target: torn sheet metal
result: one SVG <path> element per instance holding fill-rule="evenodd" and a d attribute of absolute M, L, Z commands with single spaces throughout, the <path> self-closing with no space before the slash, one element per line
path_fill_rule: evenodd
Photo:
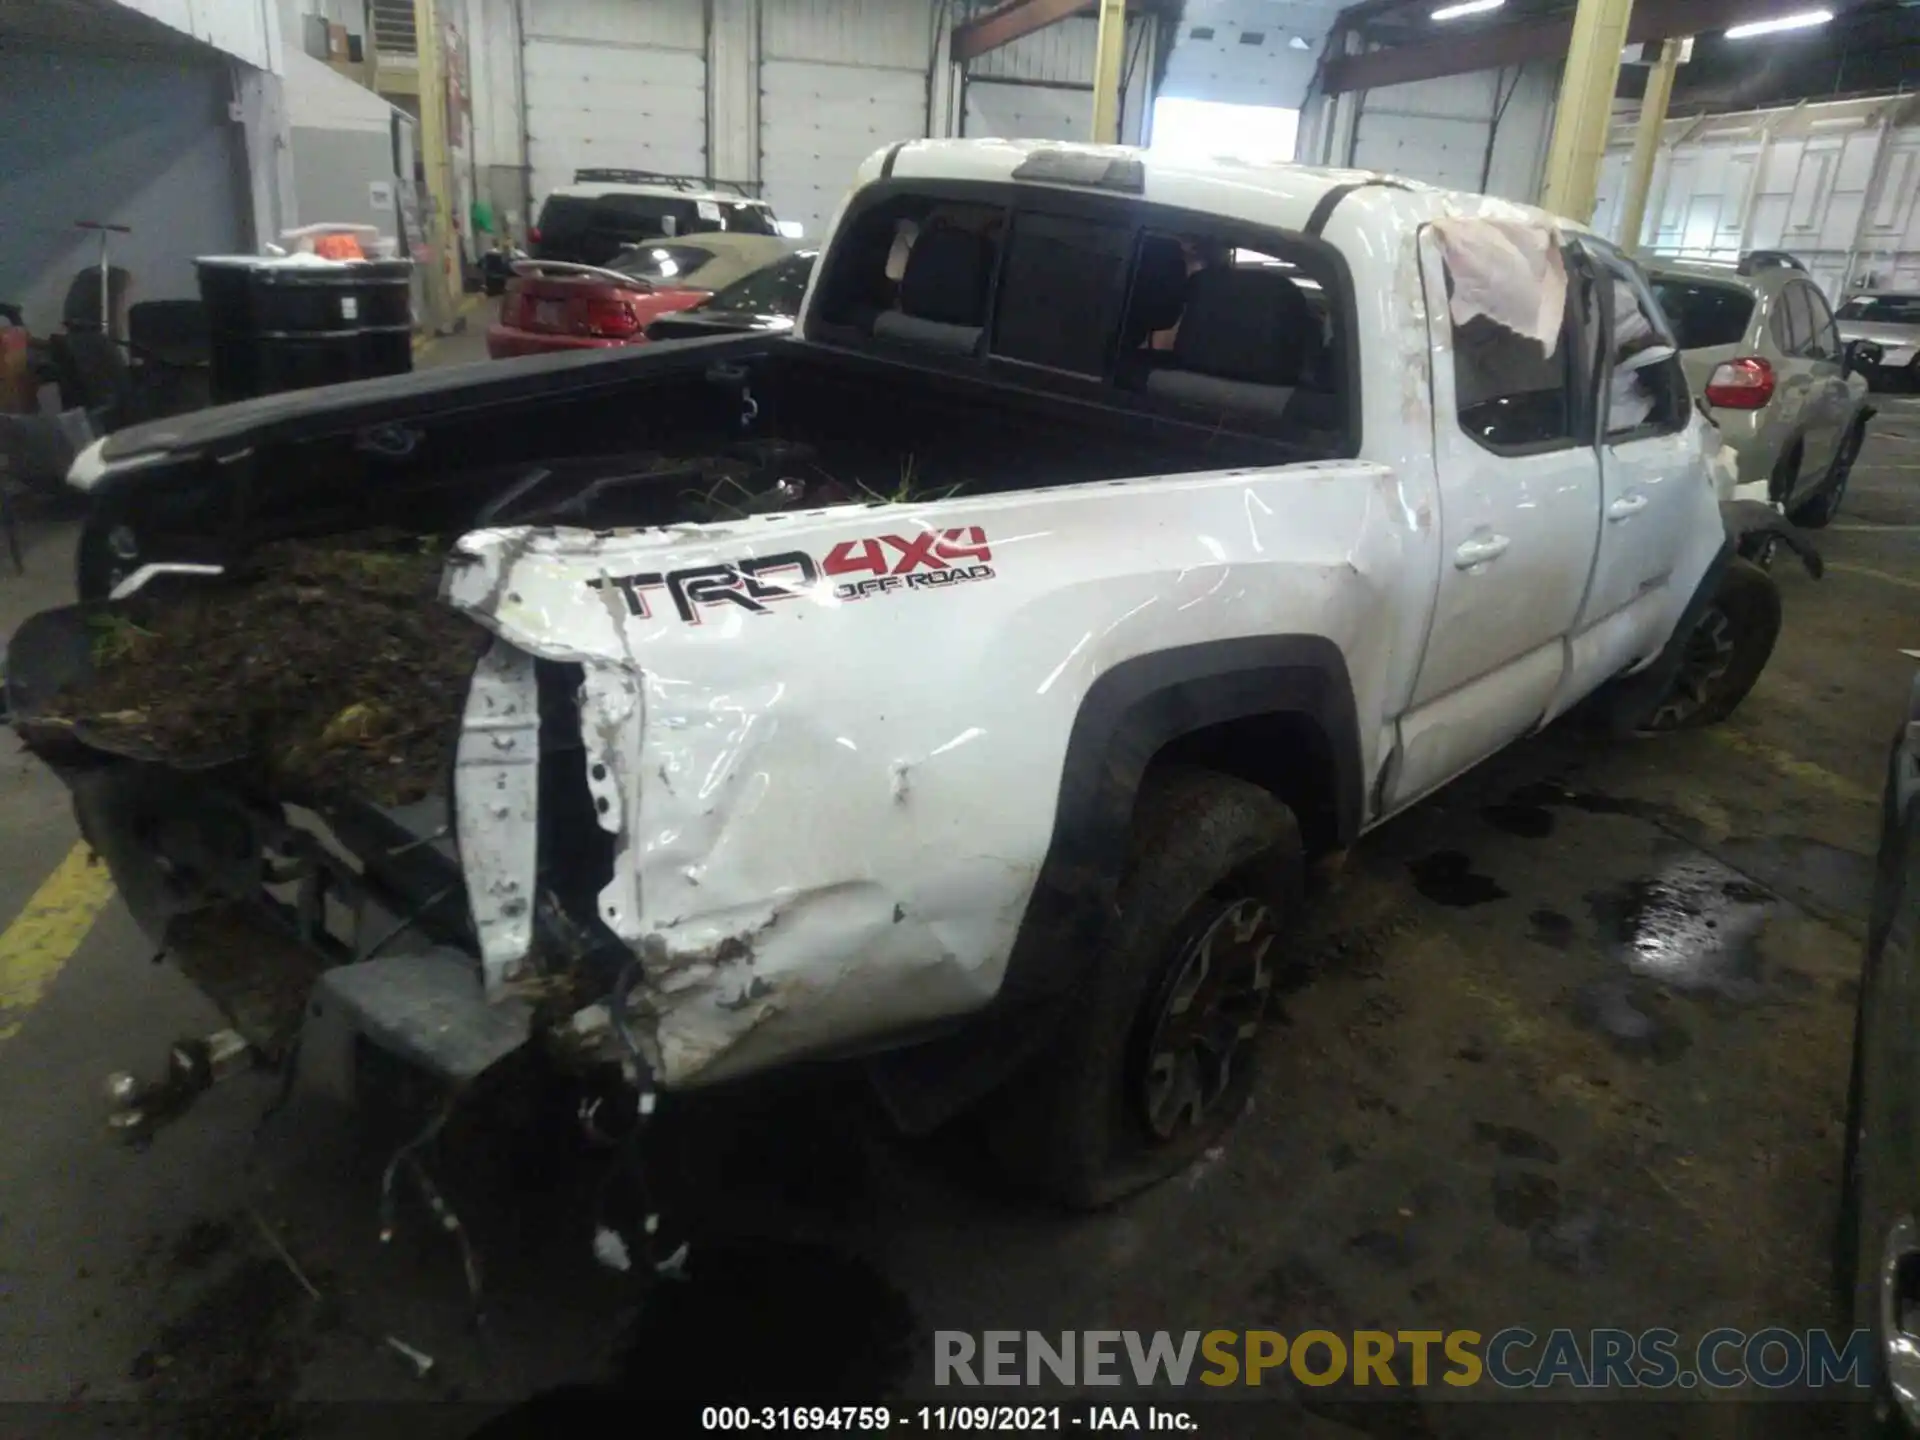
<path fill-rule="evenodd" d="M 1823 558 L 1809 536 L 1786 517 L 1776 505 L 1758 500 L 1736 499 L 1721 505 L 1722 515 L 1728 536 L 1737 543 L 1759 536 L 1770 537 L 1794 552 L 1802 562 L 1811 578 L 1819 579 L 1824 573 Z"/>
<path fill-rule="evenodd" d="M 533 656 L 497 640 L 478 662 L 465 709 L 456 756 L 455 815 L 460 854 L 488 995 L 495 998 L 519 975 L 532 943 L 537 860 L 539 760 L 539 709 Z"/>
<path fill-rule="evenodd" d="M 1541 345 L 1548 356 L 1556 351 L 1563 326 L 1567 291 L 1567 274 L 1558 236 L 1543 224 L 1503 218 L 1447 216 L 1433 222 L 1453 285 L 1449 309 L 1456 328 L 1481 315 Z"/>
<path fill-rule="evenodd" d="M 446 575 L 446 598 L 508 644 L 540 658 L 579 664 L 583 784 L 617 854 L 597 896 L 598 917 L 641 961 L 625 1018 L 662 1087 L 682 1088 L 885 1042 L 979 1010 L 997 994 L 1051 840 L 1067 747 L 1091 682 L 1131 657 L 1272 630 L 1272 616 L 1288 614 L 1350 655 L 1359 706 L 1379 714 L 1402 617 L 1421 614 L 1439 557 L 1429 470 L 1340 461 L 884 507 L 849 507 L 639 533 L 496 528 L 462 536 Z"/>

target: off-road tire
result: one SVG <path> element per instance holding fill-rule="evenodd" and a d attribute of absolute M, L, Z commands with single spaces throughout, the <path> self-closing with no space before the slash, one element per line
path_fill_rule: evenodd
<path fill-rule="evenodd" d="M 983 1115 L 991 1147 L 1009 1183 L 1078 1210 L 1100 1207 L 1176 1173 L 1214 1144 L 1246 1106 L 1285 928 L 1299 908 L 1304 866 L 1299 824 L 1286 805 L 1253 784 L 1204 770 L 1168 767 L 1150 772 L 1135 805 L 1130 857 L 1108 943 L 1065 1011 L 1061 1029 L 1038 1061 L 1012 1078 Z M 1150 1128 L 1148 1054 L 1184 974 L 1191 974 L 1196 945 L 1243 936 L 1263 904 L 1271 921 L 1265 947 L 1250 943 L 1263 957 L 1268 989 L 1242 1002 L 1258 1030 L 1231 1049 L 1226 1081 L 1193 1122 L 1165 1139 Z"/>
<path fill-rule="evenodd" d="M 1768 662 L 1780 632 L 1782 615 L 1778 589 L 1769 575 L 1745 559 L 1734 558 L 1723 572 L 1710 602 L 1703 608 L 1683 642 L 1683 658 L 1666 692 L 1637 727 L 1647 733 L 1703 727 L 1726 719 L 1754 687 Z"/>
<path fill-rule="evenodd" d="M 1805 529 L 1820 529 L 1830 524 L 1838 513 L 1844 498 L 1852 468 L 1864 443 L 1864 426 L 1856 422 L 1844 439 L 1818 492 L 1794 511 L 1790 517 L 1794 523 Z"/>

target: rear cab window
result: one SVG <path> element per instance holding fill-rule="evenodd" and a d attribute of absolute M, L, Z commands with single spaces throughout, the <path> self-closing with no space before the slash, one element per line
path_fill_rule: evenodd
<path fill-rule="evenodd" d="M 1683 351 L 1743 344 L 1752 320 L 1757 297 L 1744 287 L 1707 281 L 1665 276 L 1652 279 L 1652 290 Z"/>
<path fill-rule="evenodd" d="M 826 263 L 810 323 L 812 338 L 879 350 L 922 363 L 961 367 L 1026 388 L 1073 393 L 1168 418 L 1292 441 L 1316 456 L 1357 454 L 1357 381 L 1350 373 L 1351 283 L 1338 253 L 1316 240 L 1133 200 L 1031 186 L 954 183 L 888 195 L 885 186 L 847 217 Z"/>

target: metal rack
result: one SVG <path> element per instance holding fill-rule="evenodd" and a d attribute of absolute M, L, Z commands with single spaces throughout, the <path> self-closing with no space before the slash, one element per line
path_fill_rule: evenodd
<path fill-rule="evenodd" d="M 708 176 L 698 176 L 619 168 L 586 168 L 574 170 L 573 183 L 611 183 L 656 185 L 687 192 L 703 190 L 728 191 L 745 198 L 758 198 L 761 188 L 758 182 L 721 180 Z"/>

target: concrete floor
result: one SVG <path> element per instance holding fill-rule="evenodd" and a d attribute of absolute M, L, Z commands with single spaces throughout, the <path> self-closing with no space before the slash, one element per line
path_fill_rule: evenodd
<path fill-rule="evenodd" d="M 1104 1216 L 1069 1220 L 1015 1207 L 982 1183 L 967 1135 L 908 1145 L 887 1138 L 855 1088 L 831 1075 L 709 1105 L 717 1142 L 699 1162 L 695 1273 L 618 1365 L 629 1384 L 703 1400 L 825 1373 L 844 1402 L 926 1389 L 933 1329 L 1458 1328 L 1817 1326 L 1831 1321 L 1823 1284 L 1834 1206 L 1844 1080 L 1882 765 L 1914 666 L 1896 652 L 1920 641 L 1920 400 L 1885 401 L 1840 520 L 1821 537 L 1828 577 L 1782 569 L 1787 630 L 1759 689 L 1726 727 L 1681 737 L 1614 745 L 1560 729 L 1517 748 L 1365 841 L 1315 912 L 1252 1112 L 1198 1169 Z M 410 1210 L 392 1247 L 377 1244 L 376 1177 L 344 1137 L 286 1114 L 249 1140 L 276 1087 L 264 1076 L 236 1080 L 139 1154 L 103 1133 L 99 1079 L 120 1066 L 154 1067 L 168 1042 L 219 1022 L 111 906 L 0 1053 L 0 1400 L 78 1402 L 11 1413 L 88 1434 L 113 1400 L 218 1401 L 217 1435 L 366 1435 L 395 1413 L 297 1401 L 516 1400 L 545 1385 L 604 1374 L 624 1317 L 622 1291 L 586 1257 L 580 1204 L 559 1168 L 498 1159 L 463 1191 L 494 1295 L 486 1334 L 472 1332 L 453 1248 Z M 1544 1433 L 1534 1406 L 1323 1405 L 1301 1393 L 1207 1426 L 1207 1433 L 1442 1436 Z M 76 840 L 62 788 L 0 739 L 0 917 L 12 916 Z M 1630 1405 L 1553 1422 L 1557 1434 L 1807 1434 L 1803 1417 Z M 67 593 L 67 533 L 36 526 L 25 579 L 0 579 L 0 632 Z M 465 1435 L 481 1411 L 450 1405 L 404 1412 L 409 1436 Z M 275 1258 L 248 1210 L 268 1220 L 329 1300 L 311 1305 Z M 377 1338 L 391 1332 L 439 1359 L 423 1385 Z M 445 344 L 439 362 L 479 357 L 478 332 Z"/>

